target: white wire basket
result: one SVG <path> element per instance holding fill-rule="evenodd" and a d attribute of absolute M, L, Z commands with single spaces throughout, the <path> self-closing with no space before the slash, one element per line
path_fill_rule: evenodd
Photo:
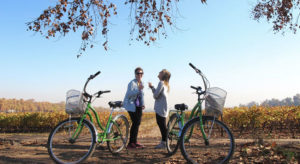
<path fill-rule="evenodd" d="M 86 108 L 87 104 L 83 101 L 84 99 L 84 98 L 81 92 L 77 90 L 72 89 L 68 91 L 67 90 L 66 99 L 66 104 L 65 109 L 66 113 L 72 115 L 79 114 L 83 114 Z"/>
<path fill-rule="evenodd" d="M 205 114 L 210 116 L 214 116 L 218 117 L 218 116 L 223 114 L 223 110 L 227 94 L 228 93 L 224 90 L 220 88 L 216 87 L 212 87 L 207 89 L 205 97 Z"/>

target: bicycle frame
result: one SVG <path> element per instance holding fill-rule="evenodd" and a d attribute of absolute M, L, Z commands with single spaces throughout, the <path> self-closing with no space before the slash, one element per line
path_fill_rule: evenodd
<path fill-rule="evenodd" d="M 78 137 L 83 127 L 82 124 L 83 120 L 88 116 L 92 123 L 93 121 L 93 119 L 92 114 L 93 113 L 96 119 L 97 123 L 97 124 L 103 132 L 98 134 L 96 130 L 97 141 L 98 143 L 102 142 L 111 141 L 115 140 L 116 138 L 109 139 L 108 140 L 107 135 L 110 131 L 110 129 L 113 123 L 112 116 L 112 114 L 114 110 L 114 108 L 112 108 L 111 112 L 108 119 L 105 127 L 103 127 L 100 121 L 98 114 L 97 114 L 95 109 L 92 107 L 90 101 L 87 105 L 85 112 L 81 117 L 79 124 L 79 125 L 75 131 L 76 132 L 72 135 L 71 139 L 76 140 Z M 92 113 L 90 111 L 91 109 Z M 118 128 L 120 127 L 116 127 Z M 117 129 L 119 130 L 121 129 Z"/>
<path fill-rule="evenodd" d="M 185 113 L 184 111 L 174 110 L 169 111 L 172 112 L 172 111 L 176 112 L 177 117 L 180 118 L 180 125 L 179 123 L 180 129 L 179 136 L 181 135 L 181 131 L 185 123 L 184 118 L 185 120 Z M 199 103 L 197 103 L 192 110 L 192 111 L 188 119 L 189 120 L 190 120 L 198 115 L 200 109 L 200 112 L 201 110 L 201 103 L 199 106 Z M 200 108 L 199 107 L 200 105 Z"/>
<path fill-rule="evenodd" d="M 202 112 L 202 104 L 203 100 L 202 100 L 198 101 L 198 102 L 193 109 L 190 117 L 189 118 L 190 121 L 193 117 L 194 119 L 193 115 L 194 117 L 194 113 L 196 110 L 195 117 L 199 117 L 200 123 L 199 121 L 200 125 L 200 129 L 203 136 L 203 138 L 205 141 L 206 144 L 208 141 L 207 137 L 204 131 L 203 124 L 202 115 L 203 117 Z M 190 133 L 186 139 L 188 141 L 193 133 L 194 126 L 193 128 L 192 126 Z"/>
<path fill-rule="evenodd" d="M 85 101 L 87 100 L 84 101 L 88 103 L 87 104 L 84 114 L 81 117 L 79 124 L 79 125 L 75 131 L 76 132 L 72 135 L 71 140 L 76 140 L 81 132 L 82 128 L 83 128 L 82 124 L 83 120 L 87 118 L 87 115 L 93 125 L 93 119 L 92 114 L 94 114 L 97 123 L 100 128 L 103 132 L 98 134 L 96 127 L 95 126 L 96 138 L 96 142 L 101 143 L 99 142 L 112 141 L 119 138 L 115 138 L 109 139 L 107 138 L 107 134 L 110 133 L 110 129 L 112 125 L 114 122 L 112 119 L 112 114 L 114 110 L 114 108 L 111 108 L 111 112 L 108 119 L 105 128 L 101 123 L 98 114 L 97 114 L 95 109 L 91 106 L 93 95 L 88 94 L 86 91 L 86 87 L 90 80 L 94 79 L 96 76 L 100 74 L 100 71 L 99 71 L 95 74 L 90 76 L 84 85 L 83 94 L 89 100 Z M 111 92 L 109 91 L 100 91 L 94 94 L 95 95 L 99 95 L 95 97 L 100 97 L 101 94 Z M 119 127 L 117 125 L 118 130 L 120 131 Z M 90 109 L 92 112 L 92 113 L 89 111 Z"/>
<path fill-rule="evenodd" d="M 202 108 L 201 103 L 202 105 L 203 100 L 200 100 L 194 107 L 192 110 L 192 111 L 188 119 L 189 120 L 194 119 L 192 118 L 199 117 L 200 119 L 200 129 L 203 136 L 203 138 L 205 141 L 206 142 L 208 141 L 207 137 L 204 131 L 202 117 L 203 116 L 202 113 Z M 181 134 L 181 132 L 185 124 L 184 120 L 185 116 L 185 113 L 181 111 L 176 110 L 177 117 L 181 118 L 180 119 L 179 127 L 180 125 L 179 137 Z M 188 141 L 193 133 L 193 128 L 194 128 L 193 126 L 190 132 L 190 133 L 187 138 L 184 139 L 187 141 Z M 174 109 L 173 111 L 175 111 Z"/>

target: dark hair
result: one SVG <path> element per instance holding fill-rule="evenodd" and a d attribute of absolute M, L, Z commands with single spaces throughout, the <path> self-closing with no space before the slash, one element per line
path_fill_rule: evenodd
<path fill-rule="evenodd" d="M 140 67 L 137 67 L 134 72 L 135 72 L 135 75 L 138 71 L 142 71 L 144 70 Z"/>

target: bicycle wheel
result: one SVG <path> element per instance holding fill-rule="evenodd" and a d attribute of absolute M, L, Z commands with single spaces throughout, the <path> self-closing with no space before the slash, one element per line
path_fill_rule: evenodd
<path fill-rule="evenodd" d="M 129 131 L 129 123 L 127 119 L 124 115 L 118 115 L 112 120 L 112 124 L 113 123 L 109 133 L 108 134 L 107 138 L 110 139 L 114 140 L 112 141 L 107 141 L 107 146 L 111 153 L 117 153 L 121 151 L 126 145 L 128 139 Z"/>
<path fill-rule="evenodd" d="M 190 163 L 227 163 L 233 154 L 234 150 L 234 139 L 232 134 L 225 124 L 220 121 L 208 116 L 203 116 L 203 127 L 209 143 L 205 143 L 200 128 L 200 121 L 199 116 L 191 120 L 184 126 L 180 140 L 180 144 L 181 152 L 185 159 Z"/>
<path fill-rule="evenodd" d="M 79 125 L 80 118 L 72 118 L 61 122 L 52 130 L 49 136 L 47 145 L 49 154 L 52 159 L 57 163 L 78 163 L 83 161 L 89 157 L 93 152 L 95 148 L 96 139 L 96 135 L 94 127 L 88 120 L 83 120 L 80 133 L 76 139 L 71 139 L 72 135 L 74 134 L 76 130 Z"/>
<path fill-rule="evenodd" d="M 180 129 L 179 125 L 180 123 L 180 118 L 177 117 L 177 114 L 173 113 L 175 114 L 172 114 L 168 122 L 168 124 L 167 129 L 168 127 L 167 134 L 167 141 L 166 139 L 167 148 L 169 155 L 171 155 L 175 154 L 178 148 L 178 143 L 180 136 L 179 137 Z"/>

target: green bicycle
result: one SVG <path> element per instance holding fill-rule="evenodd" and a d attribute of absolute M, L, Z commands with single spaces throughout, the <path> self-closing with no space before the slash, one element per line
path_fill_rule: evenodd
<path fill-rule="evenodd" d="M 201 76 L 204 84 L 204 90 L 200 87 L 191 86 L 191 88 L 195 89 L 198 97 L 198 102 L 194 107 L 189 117 L 189 121 L 184 125 L 184 119 L 185 115 L 183 111 L 187 109 L 187 106 L 183 104 L 179 104 L 175 105 L 175 109 L 177 109 L 177 113 L 173 114 L 170 118 L 168 125 L 168 130 L 167 147 L 168 151 L 171 155 L 175 153 L 180 145 L 180 149 L 182 154 L 186 160 L 190 163 L 224 163 L 228 162 L 233 154 L 234 150 L 234 138 L 231 132 L 227 126 L 216 118 L 220 115 L 222 111 L 225 100 L 222 101 L 218 99 L 218 92 L 214 92 L 214 90 L 218 91 L 223 90 L 209 87 L 209 82 L 202 72 L 190 63 L 189 65 Z M 206 101 L 206 113 L 212 116 L 202 115 L 202 104 L 205 99 Z"/>
<path fill-rule="evenodd" d="M 91 105 L 92 101 L 100 97 L 103 93 L 108 93 L 111 91 L 99 91 L 92 95 L 88 94 L 86 91 L 86 87 L 90 80 L 94 79 L 98 75 L 100 74 L 100 71 L 95 74 L 90 76 L 87 80 L 84 86 L 83 93 L 79 93 L 73 94 L 76 92 L 74 90 L 70 90 L 73 92 L 69 97 L 67 93 L 66 112 L 70 114 L 81 114 L 81 116 L 67 119 L 59 123 L 51 132 L 49 136 L 47 146 L 50 157 L 57 163 L 77 163 L 81 162 L 85 160 L 92 155 L 95 149 L 97 143 L 107 142 L 107 146 L 111 153 L 117 153 L 121 151 L 126 145 L 128 138 L 129 127 L 129 123 L 127 119 L 124 115 L 117 115 L 116 117 L 112 118 L 113 113 L 115 108 L 119 108 L 122 107 L 122 101 L 109 102 L 109 104 L 111 111 L 109 116 L 105 127 L 102 126 L 100 122 L 99 117 L 95 110 Z M 98 125 L 103 132 L 99 133 L 93 123 L 93 119 L 92 114 L 90 111 L 91 110 L 96 118 L 96 120 Z M 71 105 L 72 109 L 68 112 L 67 108 L 68 105 Z M 91 119 L 89 120 L 87 119 L 87 115 Z"/>
<path fill-rule="evenodd" d="M 167 141 L 166 141 L 168 153 L 170 156 L 175 154 L 178 150 L 180 137 L 185 123 L 185 113 L 184 111 L 188 109 L 188 106 L 183 103 L 181 104 L 177 104 L 174 106 L 175 110 L 170 110 L 170 112 L 176 112 L 171 115 L 170 116 L 167 127 Z M 202 115 L 201 104 L 197 103 L 192 110 L 190 116 L 189 114 L 188 120 L 190 120 L 199 116 L 200 116 L 201 113 Z M 204 94 L 205 92 L 206 91 L 201 91 L 201 86 L 199 91 L 198 88 L 192 86 L 192 88 L 197 90 L 198 98 L 198 103 L 200 99 L 200 95 Z M 204 83 L 206 89 L 208 84 L 209 86 L 209 81 L 207 80 L 205 76 L 202 76 Z M 191 62 L 190 65 L 192 66 Z M 199 107 L 200 104 L 200 109 Z"/>
<path fill-rule="evenodd" d="M 179 145 L 178 143 L 180 138 L 181 133 L 184 126 L 185 120 L 185 115 L 184 111 L 188 109 L 188 106 L 183 103 L 181 104 L 176 104 L 175 107 L 176 110 L 170 110 L 170 114 L 171 112 L 176 112 L 172 114 L 171 114 L 167 125 L 167 138 L 166 142 L 168 153 L 170 156 L 175 154 L 177 152 Z M 198 116 L 199 111 L 194 108 L 193 109 L 188 119 L 189 120 L 190 120 L 195 117 Z"/>

